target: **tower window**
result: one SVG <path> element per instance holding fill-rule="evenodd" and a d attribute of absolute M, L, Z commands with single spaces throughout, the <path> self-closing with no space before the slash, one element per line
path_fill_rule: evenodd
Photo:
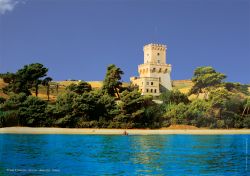
<path fill-rule="evenodd" d="M 160 54 L 161 53 L 157 53 L 158 57 Z"/>
<path fill-rule="evenodd" d="M 151 85 L 153 85 L 153 82 L 151 82 Z"/>
<path fill-rule="evenodd" d="M 156 93 L 157 92 L 156 88 L 154 92 Z"/>
<path fill-rule="evenodd" d="M 151 89 L 151 93 L 153 93 L 153 89 Z"/>
<path fill-rule="evenodd" d="M 146 89 L 146 93 L 147 92 L 150 90 Z"/>
<path fill-rule="evenodd" d="M 160 63 L 160 60 L 157 60 L 158 63 Z"/>

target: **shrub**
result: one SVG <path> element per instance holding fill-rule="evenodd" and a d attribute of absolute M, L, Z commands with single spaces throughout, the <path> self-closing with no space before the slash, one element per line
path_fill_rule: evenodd
<path fill-rule="evenodd" d="M 5 98 L 1 97 L 0 98 L 0 104 L 2 104 L 7 100 Z"/>
<path fill-rule="evenodd" d="M 94 120 L 92 121 L 80 121 L 78 122 L 76 127 L 79 128 L 98 128 L 99 126 L 99 125 L 98 121 Z"/>
<path fill-rule="evenodd" d="M 186 117 L 186 112 L 188 109 L 188 105 L 183 104 L 185 103 L 180 103 L 177 105 L 170 105 L 167 110 L 167 111 L 164 115 L 164 119 L 170 119 L 171 124 L 187 124 Z"/>
<path fill-rule="evenodd" d="M 60 118 L 57 120 L 56 120 L 54 124 L 56 125 L 54 126 L 65 127 L 70 127 L 69 123 L 70 125 L 71 116 L 69 115 L 64 116 L 66 117 Z"/>
<path fill-rule="evenodd" d="M 4 127 L 19 126 L 20 124 L 20 120 L 19 111 L 15 110 L 11 110 L 11 111 L 2 112 L 0 115 L 0 127 Z"/>
<path fill-rule="evenodd" d="M 225 122 L 224 120 L 217 120 L 217 128 L 225 128 L 226 127 Z"/>
<path fill-rule="evenodd" d="M 243 123 L 243 127 L 248 128 L 250 128 L 250 115 L 249 115 L 245 117 L 244 118 Z"/>

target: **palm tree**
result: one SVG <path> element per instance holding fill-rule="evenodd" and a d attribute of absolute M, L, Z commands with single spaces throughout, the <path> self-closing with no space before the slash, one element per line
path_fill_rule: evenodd
<path fill-rule="evenodd" d="M 47 88 L 47 92 L 48 102 L 49 100 L 50 96 L 49 98 L 50 94 L 50 83 L 53 79 L 51 77 L 47 77 L 42 81 L 42 85 L 46 86 Z"/>
<path fill-rule="evenodd" d="M 35 80 L 35 84 L 34 82 L 35 86 L 35 92 L 36 98 L 38 96 L 39 84 L 43 83 L 42 82 L 41 80 Z"/>

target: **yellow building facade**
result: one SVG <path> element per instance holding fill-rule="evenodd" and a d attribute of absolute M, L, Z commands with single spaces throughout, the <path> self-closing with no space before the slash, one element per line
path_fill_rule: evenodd
<path fill-rule="evenodd" d="M 171 69 L 171 65 L 166 63 L 167 46 L 166 45 L 158 44 L 147 44 L 149 45 L 145 45 L 143 49 L 144 53 L 144 63 L 139 65 L 138 68 L 139 77 L 131 77 L 130 80 L 131 81 L 133 85 L 138 86 L 140 91 L 141 91 L 142 95 L 147 95 L 147 94 L 155 96 L 159 96 L 161 92 L 172 89 L 171 79 L 170 77 Z"/>

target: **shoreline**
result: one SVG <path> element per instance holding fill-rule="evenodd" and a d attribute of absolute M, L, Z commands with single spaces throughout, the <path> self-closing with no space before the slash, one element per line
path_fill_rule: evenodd
<path fill-rule="evenodd" d="M 227 135 L 236 134 L 250 134 L 250 129 L 196 129 L 144 129 L 111 129 L 83 128 L 58 128 L 38 127 L 7 127 L 3 128 L 0 128 L 0 134 L 69 134 L 90 135 L 123 135 L 124 131 L 125 131 L 130 135 L 164 135 L 179 134 L 200 135 L 224 135 L 229 134 Z"/>

